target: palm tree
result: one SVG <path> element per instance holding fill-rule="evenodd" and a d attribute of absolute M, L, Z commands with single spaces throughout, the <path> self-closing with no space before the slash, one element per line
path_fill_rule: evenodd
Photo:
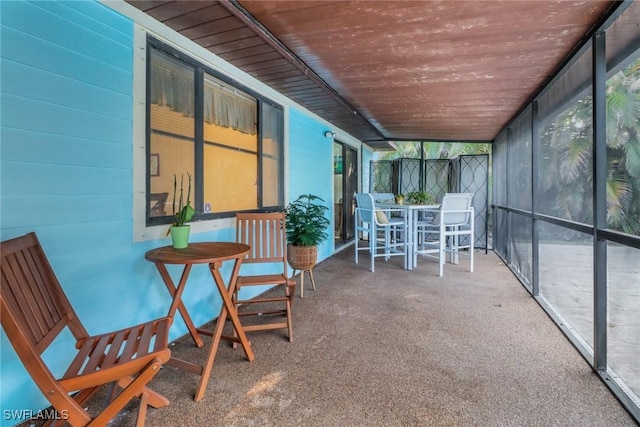
<path fill-rule="evenodd" d="M 585 223 L 592 223 L 592 193 L 593 177 L 592 168 L 593 142 L 592 95 L 586 95 L 556 117 L 553 122 L 546 125 L 540 135 L 541 142 L 540 183 L 542 212 Z M 608 228 L 636 235 L 640 233 L 640 58 L 607 80 L 607 180 L 606 187 Z"/>
<path fill-rule="evenodd" d="M 610 228 L 636 235 L 640 233 L 640 58 L 608 80 L 607 109 L 607 136 L 608 158 L 607 194 L 607 221 Z"/>
<path fill-rule="evenodd" d="M 486 154 L 490 152 L 490 144 L 476 143 L 463 143 L 449 142 L 445 143 L 432 141 L 433 142 L 425 141 L 423 147 L 425 159 L 450 159 L 467 154 Z M 405 158 L 420 159 L 420 148 L 421 142 L 417 141 L 410 141 L 408 142 L 395 142 L 396 150 L 383 153 L 379 156 L 379 160 L 393 160 L 399 158 Z"/>

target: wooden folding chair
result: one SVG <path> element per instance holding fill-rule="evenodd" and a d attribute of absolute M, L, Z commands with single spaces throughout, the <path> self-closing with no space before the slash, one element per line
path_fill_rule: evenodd
<path fill-rule="evenodd" d="M 0 315 L 2 327 L 20 359 L 36 384 L 54 408 L 73 426 L 106 425 L 133 397 L 140 397 L 137 425 L 143 427 L 148 404 L 156 408 L 168 405 L 170 401 L 145 386 L 158 373 L 161 365 L 168 361 L 171 354 L 168 348 L 168 333 L 172 320 L 166 317 L 114 332 L 94 336 L 90 336 L 78 318 L 57 279 L 35 234 L 30 233 L 23 236 L 2 242 L 1 271 Z M 77 341 L 74 349 L 69 349 L 76 354 L 63 376 L 57 379 L 44 362 L 42 355 L 54 340 L 67 326 Z M 101 386 L 107 384 L 113 384 L 108 405 L 95 417 L 82 406 Z"/>
<path fill-rule="evenodd" d="M 295 279 L 287 277 L 286 240 L 285 215 L 282 211 L 277 213 L 237 213 L 236 218 L 236 242 L 250 245 L 251 251 L 243 261 L 242 268 L 245 273 L 251 264 L 263 264 L 263 268 L 270 269 L 271 273 L 249 275 L 240 273 L 233 299 L 235 306 L 260 304 L 255 311 L 237 310 L 241 320 L 248 316 L 259 316 L 261 321 L 249 323 L 242 322 L 245 332 L 279 329 L 287 329 L 289 341 L 293 338 L 292 330 L 291 307 L 296 285 Z M 257 285 L 274 285 L 282 290 L 282 294 L 268 297 L 260 296 L 250 299 L 240 299 L 239 294 L 242 288 Z M 266 320 L 277 318 L 271 322 Z M 284 315 L 286 320 L 281 320 Z"/>

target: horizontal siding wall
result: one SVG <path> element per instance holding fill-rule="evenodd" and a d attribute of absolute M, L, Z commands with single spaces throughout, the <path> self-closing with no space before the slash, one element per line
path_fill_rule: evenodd
<path fill-rule="evenodd" d="M 0 237 L 3 241 L 35 230 L 67 295 L 89 332 L 95 334 L 127 326 L 164 315 L 172 301 L 155 267 L 144 259 L 145 251 L 171 243 L 168 238 L 133 244 L 134 159 L 133 155 L 134 21 L 98 2 L 31 2 L 19 1 L 0 2 L 2 49 L 0 53 L 1 76 L 0 221 Z M 307 192 L 323 197 L 328 207 L 333 205 L 332 139 L 323 137 L 327 124 L 302 109 L 291 108 L 285 103 L 290 112 L 286 128 L 289 133 L 288 202 Z M 0 406 L 3 411 L 1 427 L 17 424 L 20 420 L 10 415 L 12 411 L 37 411 L 50 406 L 32 382 L 2 331 L 0 335 Z M 182 298 L 197 326 L 216 318 L 222 304 L 205 264 L 193 268 Z M 47 360 L 55 374 L 60 375 L 72 356 L 73 338 L 66 332 L 47 353 Z M 235 237 L 232 227 L 211 227 L 200 233 L 192 233 L 190 241 L 232 241 Z M 187 330 L 180 316 L 176 316 L 169 339 L 174 340 L 186 334 Z M 329 239 L 319 247 L 319 260 L 333 254 L 333 241 Z M 176 284 L 182 271 L 179 266 L 168 266 Z M 225 263 L 221 269 L 225 279 L 230 276 L 231 264 Z"/>
<path fill-rule="evenodd" d="M 327 216 L 332 221 L 328 230 L 334 230 L 333 205 L 333 139 L 325 137 L 326 126 L 302 112 L 292 108 L 290 112 L 289 131 L 290 138 L 289 153 L 289 201 L 293 201 L 302 194 L 313 194 L 322 198 L 328 208 Z M 318 247 L 318 255 L 319 261 L 326 258 L 334 252 L 334 240 L 330 238 Z"/>
<path fill-rule="evenodd" d="M 2 241 L 32 231 L 37 233 L 56 273 L 78 314 L 92 333 L 114 328 L 149 315 L 138 310 L 147 295 L 147 281 L 132 282 L 139 257 L 131 246 L 132 227 L 131 154 L 132 23 L 98 3 L 68 2 L 64 3 L 11 1 L 0 4 L 2 49 L 1 53 L 2 97 L 1 196 Z M 1 407 L 5 410 L 38 410 L 49 405 L 27 375 L 3 332 L 2 336 Z M 63 369 L 71 353 L 63 350 L 74 344 L 69 334 L 55 344 L 48 355 L 51 365 Z M 3 412 L 2 425 L 12 425 L 19 421 Z"/>
<path fill-rule="evenodd" d="M 1 56 L 1 137 L 0 166 L 1 222 L 0 239 L 5 240 L 32 231 L 36 232 L 61 283 L 78 314 L 90 333 L 98 333 L 123 327 L 166 314 L 171 299 L 154 266 L 143 258 L 147 250 L 169 243 L 169 239 L 132 244 L 132 94 L 133 22 L 98 2 L 48 2 L 2 1 L 0 5 L 2 47 Z M 5 411 L 38 410 L 50 406 L 26 373 L 3 331 L 1 337 L 0 406 L 3 410 L 1 426 L 9 426 L 21 421 Z M 217 316 L 221 303 L 206 266 L 195 266 L 183 298 L 198 325 Z M 60 370 L 68 364 L 73 341 L 69 333 L 55 343 L 47 355 L 50 365 Z M 234 238 L 231 229 L 195 235 L 192 240 L 230 240 Z M 171 340 L 186 334 L 184 323 L 178 317 L 171 331 Z M 181 270 L 169 268 L 176 282 Z M 228 278 L 230 266 L 224 265 L 223 274 Z"/>

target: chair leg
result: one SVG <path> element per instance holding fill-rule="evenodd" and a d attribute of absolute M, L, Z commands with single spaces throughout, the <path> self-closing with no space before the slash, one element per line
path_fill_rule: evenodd
<path fill-rule="evenodd" d="M 443 270 L 445 262 L 446 252 L 445 250 L 446 246 L 445 237 L 441 236 L 439 244 L 439 276 L 443 276 Z"/>
<path fill-rule="evenodd" d="M 136 422 L 136 427 L 144 427 L 147 412 L 148 396 L 146 392 L 143 392 L 141 396 L 138 413 L 137 415 Z"/>
<path fill-rule="evenodd" d="M 289 298 L 290 303 L 291 305 L 293 304 L 293 300 L 297 286 L 297 281 L 295 280 L 295 276 L 291 276 L 293 277 L 289 279 L 289 283 L 287 285 L 286 294 Z"/>
<path fill-rule="evenodd" d="M 103 388 L 101 386 L 97 386 L 86 389 L 83 389 L 73 396 L 73 400 L 77 403 L 76 407 L 71 407 L 69 413 L 74 412 L 76 422 L 80 425 L 88 425 L 91 421 L 90 415 L 84 410 L 82 405 L 90 398 Z M 43 427 L 53 427 L 61 425 L 66 425 L 71 423 L 70 418 L 67 420 L 51 419 L 44 422 Z"/>
<path fill-rule="evenodd" d="M 453 236 L 452 243 L 452 261 L 450 261 L 454 264 L 458 264 L 459 262 L 459 254 L 460 236 L 456 234 L 456 235 Z M 454 227 L 454 232 L 458 232 L 459 231 L 459 227 Z"/>
<path fill-rule="evenodd" d="M 166 397 L 155 391 L 145 386 L 144 391 L 149 406 L 151 406 L 154 408 L 159 408 L 167 406 L 171 403 Z M 118 381 L 118 386 L 122 389 L 124 389 L 130 385 L 134 381 L 134 377 L 126 377 L 128 378 L 123 378 Z"/>
<path fill-rule="evenodd" d="M 291 302 L 287 300 L 287 316 L 288 334 L 288 338 L 289 342 L 293 342 L 293 332 L 292 323 L 291 306 Z"/>
<path fill-rule="evenodd" d="M 237 312 L 239 308 L 239 305 L 237 301 L 239 300 L 239 296 L 240 286 L 237 285 L 235 290 L 234 291 L 233 295 L 232 300 L 233 305 Z M 232 330 L 232 336 L 234 339 L 231 344 L 233 349 L 236 349 L 238 345 L 239 340 L 238 342 L 239 336 L 238 338 L 237 332 L 235 328 L 231 328 Z M 225 322 L 229 319 L 228 315 L 226 319 L 222 319 L 218 318 L 217 322 L 221 321 Z"/>
<path fill-rule="evenodd" d="M 475 245 L 474 236 L 474 217 L 475 216 L 471 215 L 470 222 L 470 232 L 469 236 L 470 242 L 469 250 L 470 262 L 470 272 L 473 272 L 474 262 L 474 243 Z"/>
<path fill-rule="evenodd" d="M 141 395 L 145 390 L 145 386 L 158 372 L 162 364 L 160 360 L 156 358 L 124 389 L 120 393 L 103 412 L 98 415 L 92 422 L 93 425 L 106 425 L 133 397 Z"/>
<path fill-rule="evenodd" d="M 108 386 L 108 391 L 107 395 L 106 400 L 103 407 L 106 408 L 113 399 L 115 398 L 116 394 L 116 386 L 119 385 L 117 381 L 112 381 Z M 127 387 L 126 386 L 125 384 L 122 388 L 123 388 Z"/>
<path fill-rule="evenodd" d="M 370 234 L 369 238 L 369 242 L 370 262 L 370 268 L 371 272 L 374 272 L 374 260 L 376 253 L 376 244 L 377 237 L 375 236 L 371 236 Z"/>
<path fill-rule="evenodd" d="M 391 234 L 390 227 L 385 227 L 384 234 L 385 255 L 385 261 L 388 261 L 390 257 L 389 254 L 390 250 Z"/>
<path fill-rule="evenodd" d="M 355 246 L 355 263 L 358 264 L 358 260 L 359 244 L 359 238 L 356 230 L 355 239 L 355 243 L 354 248 Z"/>

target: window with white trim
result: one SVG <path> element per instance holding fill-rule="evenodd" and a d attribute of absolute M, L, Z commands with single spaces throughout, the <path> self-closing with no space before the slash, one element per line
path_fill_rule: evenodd
<path fill-rule="evenodd" d="M 149 36 L 147 40 L 147 120 L 146 124 L 147 146 L 147 210 L 146 225 L 171 223 L 174 201 L 174 180 L 177 179 L 179 189 L 184 176 L 185 198 L 191 176 L 191 202 L 198 213 L 195 220 L 229 217 L 240 211 L 272 211 L 282 209 L 284 204 L 283 142 L 284 116 L 282 107 L 220 74 L 182 53 Z"/>

